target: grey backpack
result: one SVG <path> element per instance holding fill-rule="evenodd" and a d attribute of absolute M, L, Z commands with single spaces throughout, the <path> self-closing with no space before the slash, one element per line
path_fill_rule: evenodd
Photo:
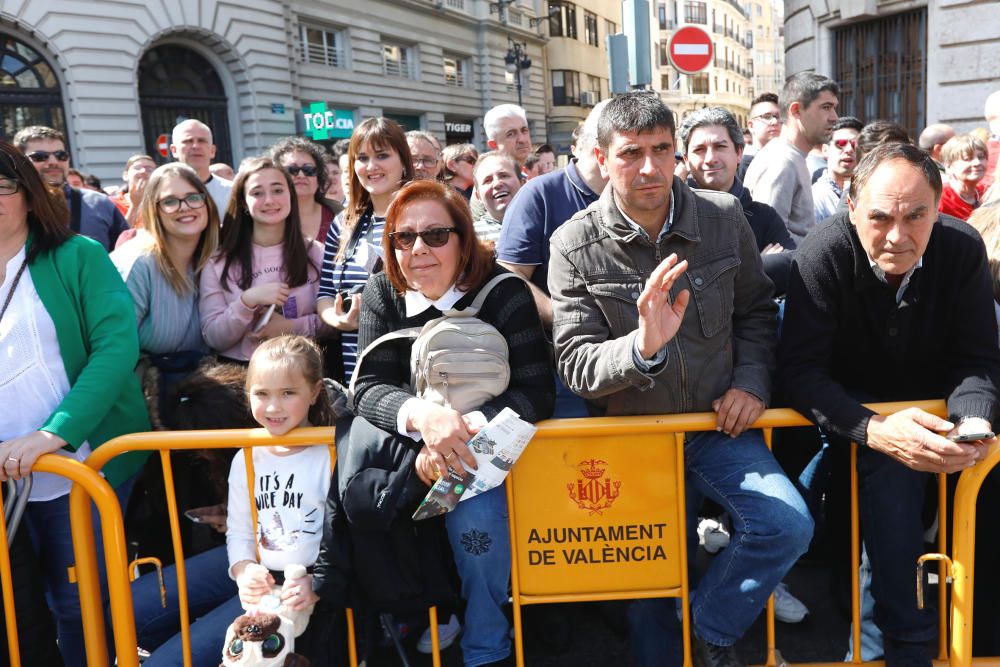
<path fill-rule="evenodd" d="M 358 373 L 365 357 L 371 350 L 388 341 L 403 339 L 413 340 L 410 363 L 410 388 L 417 397 L 451 408 L 462 414 L 475 409 L 506 390 L 510 379 L 509 352 L 506 340 L 495 327 L 479 319 L 477 315 L 490 292 L 502 280 L 520 277 L 511 273 L 504 273 L 493 278 L 482 287 L 469 307 L 462 310 L 451 310 L 419 327 L 403 329 L 385 334 L 374 341 L 360 354 L 349 389 L 353 396 Z"/>

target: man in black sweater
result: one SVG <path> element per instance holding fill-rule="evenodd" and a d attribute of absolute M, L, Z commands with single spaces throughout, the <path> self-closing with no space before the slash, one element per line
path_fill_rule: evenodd
<path fill-rule="evenodd" d="M 958 472 L 980 461 L 992 439 L 992 422 L 997 407 L 1000 365 L 992 287 L 984 245 L 975 230 L 961 222 L 938 218 L 937 206 L 942 186 L 936 165 L 924 152 L 909 144 L 879 145 L 859 163 L 849 190 L 849 214 L 836 214 L 812 231 L 798 249 L 790 277 L 779 355 L 779 382 L 792 406 L 817 423 L 832 437 L 858 442 L 862 534 L 871 563 L 875 621 L 883 633 L 887 665 L 931 665 L 930 641 L 936 636 L 936 611 L 917 609 L 912 570 L 923 549 L 921 514 L 928 478 L 935 472 Z M 947 397 L 947 421 L 915 408 L 880 417 L 862 405 L 862 401 L 916 400 Z M 954 436 L 990 433 L 982 441 L 953 442 Z"/>

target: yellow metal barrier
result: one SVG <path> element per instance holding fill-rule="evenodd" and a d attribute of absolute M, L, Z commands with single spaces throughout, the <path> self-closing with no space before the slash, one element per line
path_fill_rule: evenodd
<path fill-rule="evenodd" d="M 84 462 L 91 470 L 98 471 L 113 458 L 126 452 L 145 451 L 158 451 L 161 459 L 177 581 L 183 656 L 185 667 L 191 666 L 190 624 L 186 574 L 170 455 L 170 451 L 218 448 L 241 448 L 245 455 L 252 518 L 256 525 L 256 507 L 253 496 L 254 482 L 253 464 L 250 448 L 265 446 L 300 446 L 334 442 L 334 427 L 299 428 L 282 437 L 272 437 L 265 429 L 159 432 L 128 434 L 105 443 Z M 104 640 L 105 626 L 96 566 L 96 555 L 93 542 L 78 545 L 76 541 L 77 525 L 82 532 L 93 533 L 87 498 L 71 497 L 71 518 L 73 524 L 81 602 L 88 657 L 92 655 L 102 658 L 103 662 L 90 661 L 90 665 L 108 664 Z M 123 667 L 137 665 L 135 629 L 131 590 L 128 584 L 127 563 L 125 559 L 125 569 L 115 573 L 116 582 L 124 574 L 124 591 L 119 584 L 111 590 L 111 563 L 108 567 L 110 610 L 119 665 Z M 431 607 L 429 611 L 433 666 L 441 667 L 436 608 Z M 349 660 L 352 667 L 358 664 L 353 615 L 349 608 L 347 613 Z M 330 445 L 332 467 L 336 460 L 335 448 Z M 127 645 L 129 653 L 124 661 L 122 651 Z M 84 578 L 79 573 L 93 573 Z M 125 551 L 122 538 L 123 559 Z"/>
<path fill-rule="evenodd" d="M 86 510 L 86 527 L 73 521 L 71 525 L 74 548 L 78 549 L 83 545 L 89 545 L 91 554 L 94 554 L 93 530 L 90 509 L 91 498 L 99 511 L 105 548 L 106 568 L 108 572 L 119 571 L 124 574 L 127 569 L 127 563 L 122 515 L 114 490 L 103 478 L 90 468 L 72 459 L 52 454 L 40 456 L 31 472 L 56 474 L 73 481 L 72 493 L 81 498 Z M 9 659 L 12 667 L 19 667 L 22 663 L 18 636 L 10 557 L 5 523 L 0 520 L 0 580 L 2 584 Z M 109 664 L 106 646 L 103 639 L 92 649 L 88 641 L 87 659 L 89 667 L 104 667 Z M 96 598 L 99 609 L 101 600 L 95 556 L 87 569 L 80 570 L 78 560 L 77 573 L 82 574 L 97 592 Z M 128 578 L 109 577 L 109 588 L 113 593 L 128 589 Z M 136 664 L 134 643 L 131 648 L 133 661 L 118 662 L 124 667 Z M 85 605 L 83 589 L 81 585 L 81 606 Z M 4 513 L 3 501 L 0 499 L 0 514 Z M 103 617 L 100 629 L 103 633 Z"/>
<path fill-rule="evenodd" d="M 507 491 L 512 555 L 512 581 L 515 635 L 515 653 L 519 667 L 524 664 L 520 607 L 527 604 L 665 597 L 681 597 L 685 666 L 691 665 L 685 525 L 683 442 L 684 433 L 715 430 L 716 416 L 712 413 L 553 420 L 540 423 L 538 432 L 508 477 Z M 852 603 L 854 662 L 861 662 L 859 580 L 860 537 L 857 502 L 856 446 L 852 446 Z M 773 428 L 812 425 L 805 417 L 790 409 L 768 409 L 753 427 L 762 429 L 769 445 Z M 943 417 L 947 412 L 943 400 L 870 404 L 869 408 L 886 415 L 914 406 Z M 558 536 L 599 543 L 595 548 L 582 545 L 575 550 L 546 549 L 544 537 L 553 529 L 563 531 Z M 776 665 L 773 597 L 767 604 L 767 666 Z M 649 555 L 643 561 L 630 558 L 615 544 L 634 541 Z M 942 655 L 945 655 L 945 590 L 940 586 Z M 646 527 L 645 533 L 623 534 L 620 526 Z M 574 562 L 599 565 L 588 572 L 574 566 Z M 615 563 L 614 578 L 600 564 Z M 942 563 L 940 581 L 946 580 Z"/>
<path fill-rule="evenodd" d="M 1000 463 L 1000 446 L 993 445 L 984 460 L 972 468 L 963 471 L 959 479 L 954 498 L 955 514 L 952 561 L 952 640 L 950 662 L 951 667 L 968 667 L 973 663 L 972 652 L 973 597 L 974 583 L 976 504 L 980 489 L 986 477 L 993 468 Z"/>

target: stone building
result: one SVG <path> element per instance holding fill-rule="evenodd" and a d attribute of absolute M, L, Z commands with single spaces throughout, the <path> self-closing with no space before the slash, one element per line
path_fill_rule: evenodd
<path fill-rule="evenodd" d="M 865 121 L 881 118 L 902 123 L 914 137 L 929 123 L 944 122 L 962 131 L 985 126 L 983 110 L 986 97 L 1000 87 L 1000 3 L 996 0 L 785 0 L 786 69 L 788 74 L 811 69 L 835 78 L 842 86 L 841 113 L 854 115 Z"/>
<path fill-rule="evenodd" d="M 536 140 L 546 139 L 543 36 L 535 22 L 542 0 L 365 0 L 205 0 L 195 3 L 160 0 L 94 0 L 84 3 L 67 0 L 5 0 L 0 6 L 0 137 L 9 137 L 21 126 L 43 123 L 66 131 L 74 166 L 110 181 L 117 179 L 128 156 L 142 151 L 159 158 L 162 138 L 180 118 L 200 118 L 214 129 L 219 159 L 234 163 L 258 153 L 283 135 L 306 134 L 328 143 L 349 135 L 354 123 L 379 113 L 396 119 L 409 129 L 425 129 L 448 141 L 470 141 L 485 146 L 481 125 L 484 112 L 498 103 L 517 101 L 517 77 L 506 70 L 505 57 L 515 41 L 537 65 L 520 73 L 522 96 Z"/>

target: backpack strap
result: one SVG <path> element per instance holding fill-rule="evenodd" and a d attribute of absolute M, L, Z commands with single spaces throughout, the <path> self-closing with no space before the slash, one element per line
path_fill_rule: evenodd
<path fill-rule="evenodd" d="M 356 383 L 359 374 L 359 370 L 362 366 L 364 360 L 371 351 L 385 343 L 395 340 L 407 339 L 412 341 L 416 339 L 424 327 L 410 327 L 387 333 L 373 341 L 359 354 L 351 379 L 348 392 L 349 399 L 353 401 Z"/>
<path fill-rule="evenodd" d="M 70 202 L 70 227 L 73 232 L 80 233 L 81 228 L 82 208 L 82 193 L 78 188 L 71 187 Z M 112 241 L 112 248 L 115 246 Z"/>
<path fill-rule="evenodd" d="M 444 313 L 445 316 L 453 317 L 456 316 L 465 316 L 476 317 L 483 304 L 495 286 L 504 280 L 514 278 L 521 279 L 520 275 L 510 272 L 504 272 L 494 277 L 481 288 L 470 305 L 466 308 L 462 310 L 449 310 Z"/>

